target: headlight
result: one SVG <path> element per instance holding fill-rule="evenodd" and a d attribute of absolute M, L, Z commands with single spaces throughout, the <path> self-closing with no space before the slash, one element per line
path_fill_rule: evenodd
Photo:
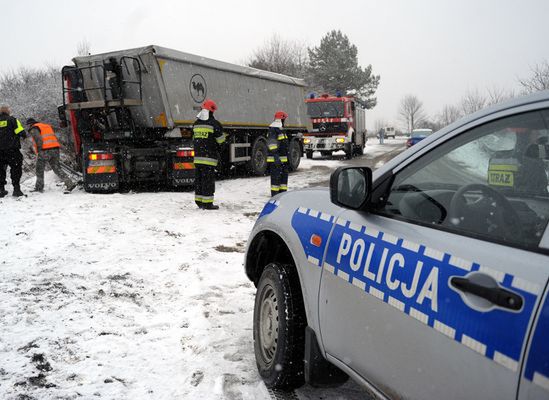
<path fill-rule="evenodd" d="M 336 143 L 345 143 L 345 138 L 336 138 Z"/>
<path fill-rule="evenodd" d="M 311 141 L 312 140 L 308 138 L 304 138 L 306 139 L 303 139 L 303 143 L 306 144 L 310 143 Z"/>

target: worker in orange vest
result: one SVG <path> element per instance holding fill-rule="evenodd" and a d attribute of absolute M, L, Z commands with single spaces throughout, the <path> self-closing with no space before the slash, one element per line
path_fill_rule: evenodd
<path fill-rule="evenodd" d="M 54 172 L 65 184 L 66 188 L 66 192 L 72 191 L 76 185 L 63 171 L 60 166 L 60 144 L 51 125 L 44 123 L 40 123 L 30 117 L 26 122 L 29 128 L 29 132 L 34 143 L 34 150 L 37 155 L 36 170 L 36 180 L 34 192 L 43 192 L 44 188 L 44 172 L 46 164 L 49 164 Z"/>

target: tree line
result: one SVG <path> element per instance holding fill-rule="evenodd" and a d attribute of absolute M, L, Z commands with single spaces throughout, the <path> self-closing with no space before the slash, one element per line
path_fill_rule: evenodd
<path fill-rule="evenodd" d="M 429 128 L 435 131 L 440 129 L 454 122 L 464 116 L 475 112 L 487 107 L 515 97 L 518 95 L 524 95 L 543 90 L 549 89 L 549 61 L 545 60 L 540 63 L 536 64 L 530 68 L 530 74 L 526 77 L 518 79 L 519 91 L 509 90 L 494 86 L 488 88 L 483 92 L 478 89 L 469 90 L 465 93 L 457 104 L 445 104 L 437 114 L 430 116 L 425 112 L 422 101 L 416 96 L 412 94 L 405 95 L 401 100 L 398 112 L 399 119 L 406 128 L 408 133 L 417 128 Z M 376 121 L 376 130 L 388 125 L 384 120 Z"/>

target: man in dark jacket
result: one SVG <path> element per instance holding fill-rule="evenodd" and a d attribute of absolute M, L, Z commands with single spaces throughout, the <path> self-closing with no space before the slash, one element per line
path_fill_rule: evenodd
<path fill-rule="evenodd" d="M 21 146 L 20 142 L 20 138 L 26 138 L 26 133 L 20 121 L 10 115 L 10 111 L 9 106 L 0 106 L 0 198 L 5 196 L 9 193 L 5 190 L 6 180 L 6 170 L 9 165 L 11 178 L 13 189 L 13 196 L 18 197 L 23 196 L 20 186 L 20 181 L 22 174 L 23 157 L 20 150 Z"/>
<path fill-rule="evenodd" d="M 216 120 L 213 114 L 217 110 L 217 106 L 214 101 L 207 99 L 202 105 L 202 110 L 198 115 L 193 127 L 193 145 L 195 154 L 194 158 L 195 172 L 195 201 L 200 209 L 215 210 L 219 208 L 218 206 L 213 204 L 214 200 L 215 184 L 215 171 L 218 164 L 219 154 L 219 146 L 225 142 L 227 136 L 223 133 L 221 124 Z"/>
<path fill-rule="evenodd" d="M 288 153 L 289 143 L 287 135 L 283 131 L 284 124 L 288 114 L 283 111 L 278 111 L 275 113 L 274 120 L 269 127 L 268 138 L 268 146 L 269 154 L 267 158 L 267 162 L 270 163 L 271 185 L 271 196 L 287 191 L 288 173 Z"/>

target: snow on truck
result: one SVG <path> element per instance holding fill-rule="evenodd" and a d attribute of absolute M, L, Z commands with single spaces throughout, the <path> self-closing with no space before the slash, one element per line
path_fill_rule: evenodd
<path fill-rule="evenodd" d="M 311 120 L 313 129 L 304 136 L 304 147 L 307 158 L 313 158 L 313 151 L 318 151 L 323 155 L 331 155 L 333 151 L 344 150 L 347 159 L 351 159 L 354 155 L 361 155 L 367 140 L 365 124 L 365 110 L 357 103 L 353 97 L 339 96 L 331 96 L 324 94 L 319 97 L 312 96 L 305 100 L 307 107 L 307 112 Z"/>
<path fill-rule="evenodd" d="M 134 183 L 152 183 L 174 187 L 193 185 L 194 171 L 192 141 L 192 127 L 201 104 L 207 97 L 215 100 L 220 107 L 215 117 L 221 122 L 228 137 L 228 145 L 221 150 L 219 172 L 225 173 L 237 166 L 245 167 L 250 174 L 263 175 L 267 168 L 267 145 L 266 134 L 275 111 L 281 109 L 290 114 L 285 129 L 290 138 L 290 169 L 298 168 L 302 151 L 301 135 L 307 131 L 307 116 L 303 100 L 305 96 L 304 80 L 218 61 L 157 46 L 139 48 L 73 58 L 74 65 L 62 68 L 63 90 L 63 103 L 58 112 L 63 125 L 70 123 L 78 163 L 82 170 L 85 190 L 90 192 L 115 191 Z"/>

